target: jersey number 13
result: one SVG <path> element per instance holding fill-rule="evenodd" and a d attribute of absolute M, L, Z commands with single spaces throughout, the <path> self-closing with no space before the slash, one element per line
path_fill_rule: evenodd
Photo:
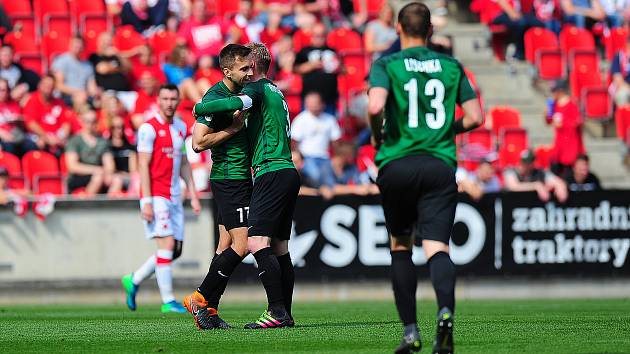
<path fill-rule="evenodd" d="M 439 129 L 443 127 L 446 119 L 445 108 L 443 103 L 444 99 L 445 89 L 444 85 L 439 79 L 431 79 L 426 82 L 424 89 L 424 95 L 433 98 L 430 102 L 431 107 L 435 109 L 435 113 L 425 113 L 425 119 L 428 127 L 432 129 Z M 413 78 L 402 87 L 409 93 L 408 124 L 410 128 L 417 128 L 419 124 L 418 119 L 418 83 L 416 78 Z"/>

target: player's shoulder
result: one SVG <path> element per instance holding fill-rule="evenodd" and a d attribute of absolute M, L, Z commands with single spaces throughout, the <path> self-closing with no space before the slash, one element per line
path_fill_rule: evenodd
<path fill-rule="evenodd" d="M 227 97 L 231 95 L 231 94 L 225 85 L 222 81 L 219 81 L 208 89 L 204 95 L 201 101 L 205 101 L 212 100 Z"/>
<path fill-rule="evenodd" d="M 461 63 L 456 59 L 449 55 L 435 51 L 425 46 L 420 46 L 416 47 L 408 48 L 392 54 L 387 57 L 394 56 L 388 60 L 398 59 L 401 60 L 409 59 L 413 59 L 419 62 L 434 60 L 438 60 L 441 65 L 445 65 L 458 68 L 462 67 Z"/>
<path fill-rule="evenodd" d="M 185 132 L 187 128 L 186 123 L 179 117 L 174 117 L 173 120 L 173 126 L 179 131 L 183 131 Z"/>

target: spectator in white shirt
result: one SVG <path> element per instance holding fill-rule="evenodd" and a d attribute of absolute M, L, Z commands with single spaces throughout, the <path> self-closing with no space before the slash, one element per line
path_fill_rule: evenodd
<path fill-rule="evenodd" d="M 312 92 L 305 96 L 305 110 L 296 116 L 291 128 L 291 137 L 297 143 L 298 149 L 304 158 L 304 165 L 302 173 L 309 178 L 319 184 L 322 195 L 327 198 L 332 196 L 332 190 L 335 184 L 335 176 L 332 168 L 329 150 L 330 145 L 336 141 L 341 137 L 341 130 L 335 117 L 323 111 L 324 105 L 320 93 Z"/>

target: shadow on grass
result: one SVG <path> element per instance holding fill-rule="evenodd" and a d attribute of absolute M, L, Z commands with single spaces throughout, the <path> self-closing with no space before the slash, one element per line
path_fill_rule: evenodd
<path fill-rule="evenodd" d="M 400 324 L 400 321 L 355 321 L 351 322 L 326 322 L 318 324 L 296 324 L 294 328 L 298 329 L 301 328 L 313 328 L 318 327 L 316 328 L 331 327 L 357 327 L 379 325 L 387 325 Z"/>

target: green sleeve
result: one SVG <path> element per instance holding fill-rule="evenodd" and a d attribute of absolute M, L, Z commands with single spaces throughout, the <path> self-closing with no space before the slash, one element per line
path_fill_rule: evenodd
<path fill-rule="evenodd" d="M 461 104 L 469 100 L 476 99 L 477 95 L 471 85 L 464 71 L 460 65 L 460 70 L 461 72 L 459 85 L 457 103 Z"/>
<path fill-rule="evenodd" d="M 198 116 L 207 116 L 211 115 L 216 112 L 231 111 L 239 110 L 243 108 L 243 101 L 239 97 L 235 96 L 234 97 L 226 98 L 212 101 L 208 102 L 197 103 L 195 106 L 195 111 Z"/>
<path fill-rule="evenodd" d="M 380 87 L 384 88 L 388 90 L 390 89 L 390 81 L 389 77 L 387 73 L 385 61 L 381 58 L 373 63 L 371 69 L 369 77 L 369 84 L 370 88 L 375 87 Z"/>
<path fill-rule="evenodd" d="M 255 83 L 250 83 L 245 86 L 241 92 L 241 95 L 245 95 L 252 99 L 252 106 L 258 106 L 262 101 L 264 94 L 264 86 L 259 82 L 253 82 Z"/>

